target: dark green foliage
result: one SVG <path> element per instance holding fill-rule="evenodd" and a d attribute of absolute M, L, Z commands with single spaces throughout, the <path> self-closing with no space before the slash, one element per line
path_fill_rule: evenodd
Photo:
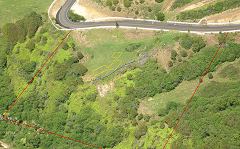
<path fill-rule="evenodd" d="M 72 118 L 68 120 L 68 123 L 72 121 L 74 121 L 76 125 L 69 125 L 70 129 L 69 129 L 72 133 L 73 137 L 77 139 L 83 140 L 94 143 L 94 142 L 100 146 L 100 145 L 104 147 L 105 148 L 109 148 L 114 146 L 120 142 L 123 138 L 123 128 L 119 126 L 113 127 L 108 127 L 101 122 L 100 123 L 101 117 L 101 116 L 92 109 L 89 107 L 87 107 L 82 109 L 78 115 L 74 115 L 70 117 Z"/>
<path fill-rule="evenodd" d="M 185 50 L 181 50 L 180 53 L 181 56 L 183 57 L 187 57 L 187 52 Z"/>
<path fill-rule="evenodd" d="M 48 41 L 47 37 L 43 36 L 42 37 L 40 42 L 42 46 L 43 45 L 47 44 L 47 39 Z"/>
<path fill-rule="evenodd" d="M 26 45 L 26 49 L 27 48 L 31 51 L 33 51 L 35 48 L 35 41 L 33 40 L 29 40 Z"/>
<path fill-rule="evenodd" d="M 66 43 L 65 42 L 62 48 L 65 50 L 68 50 L 69 49 L 69 45 Z"/>
<path fill-rule="evenodd" d="M 176 51 L 174 50 L 172 50 L 171 53 L 171 58 L 172 60 L 176 60 L 176 56 L 178 55 Z"/>
<path fill-rule="evenodd" d="M 142 120 L 143 118 L 143 114 L 139 114 L 137 118 L 139 119 L 137 120 Z"/>
<path fill-rule="evenodd" d="M 26 35 L 28 35 L 30 38 L 34 36 L 37 30 L 42 24 L 42 17 L 38 14 L 35 12 L 33 12 L 31 13 L 23 18 L 23 19 L 18 21 L 14 24 L 15 23 L 9 23 L 4 25 L 2 31 L 4 36 L 11 45 L 15 45 L 18 42 L 22 42 L 26 39 Z"/>
<path fill-rule="evenodd" d="M 189 60 L 182 63 L 176 67 L 173 67 L 168 74 L 163 70 L 159 67 L 157 63 L 153 61 L 146 63 L 144 67 L 141 67 L 142 71 L 136 74 L 134 78 L 135 86 L 132 92 L 132 95 L 137 98 L 151 97 L 158 93 L 165 91 L 169 91 L 173 89 L 180 83 L 184 80 L 190 80 L 195 79 L 202 74 L 208 65 L 215 52 L 217 48 L 215 47 L 210 47 L 208 48 L 203 48 L 198 54 L 194 56 Z M 222 63 L 227 62 L 231 62 L 240 57 L 240 53 L 239 51 L 240 45 L 233 43 L 228 43 L 228 45 L 223 51 L 220 57 L 216 60 L 215 60 L 210 68 L 210 72 L 215 70 L 216 66 Z"/>
<path fill-rule="evenodd" d="M 128 45 L 125 49 L 126 51 L 131 52 L 132 52 L 140 48 L 141 46 L 141 44 L 139 43 L 132 43 Z"/>
<path fill-rule="evenodd" d="M 72 11 L 69 11 L 68 14 L 69 19 L 74 22 L 85 21 L 86 20 L 83 16 L 76 14 Z"/>
<path fill-rule="evenodd" d="M 124 7 L 129 8 L 131 6 L 132 2 L 131 0 L 123 0 Z"/>
<path fill-rule="evenodd" d="M 209 79 L 213 79 L 213 77 L 212 73 L 208 73 L 208 77 Z"/>
<path fill-rule="evenodd" d="M 27 62 L 23 64 L 22 67 L 23 71 L 27 74 L 31 74 L 35 71 L 36 67 L 36 62 Z"/>
<path fill-rule="evenodd" d="M 137 140 L 138 138 L 138 140 L 147 133 L 147 126 L 143 124 L 141 125 L 139 125 L 135 131 L 134 135 Z"/>
<path fill-rule="evenodd" d="M 226 34 L 220 32 L 218 36 L 218 39 L 219 45 L 223 45 L 226 44 L 227 38 Z"/>
<path fill-rule="evenodd" d="M 180 44 L 183 48 L 187 49 L 190 49 L 191 48 L 193 44 L 193 40 L 191 36 L 189 35 L 185 35 L 181 37 L 180 40 Z"/>
<path fill-rule="evenodd" d="M 71 60 L 69 61 L 64 62 L 66 63 L 60 64 L 56 64 L 53 70 L 53 78 L 57 80 L 63 80 L 67 77 L 68 79 L 70 76 L 70 80 L 73 77 L 78 77 L 82 76 L 87 72 L 87 68 L 82 65 L 83 64 L 77 63 L 79 61 L 73 61 L 75 60 L 71 61 Z"/>
<path fill-rule="evenodd" d="M 155 0 L 155 2 L 160 3 L 164 1 L 165 0 Z"/>
<path fill-rule="evenodd" d="M 194 42 L 192 46 L 192 50 L 194 53 L 198 52 L 203 48 L 207 45 L 206 44 L 202 37 L 195 37 L 194 40 Z"/>
<path fill-rule="evenodd" d="M 1 91 L 0 97 L 1 101 L 0 99 L 0 112 L 3 113 L 7 108 L 9 104 L 13 101 L 15 97 L 12 84 L 11 85 L 11 80 L 9 76 L 2 71 L 0 71 L 0 93 Z M 1 131 L 0 133 L 1 135 Z"/>
<path fill-rule="evenodd" d="M 171 61 L 168 62 L 168 67 L 172 67 L 173 66 L 173 62 Z"/>
<path fill-rule="evenodd" d="M 148 61 L 150 62 L 146 63 L 141 72 L 139 72 L 134 79 L 135 83 L 134 94 L 132 94 L 138 98 L 142 98 L 147 96 L 150 97 L 154 96 L 156 93 L 161 92 L 162 92 L 162 86 L 160 85 L 166 74 L 166 72 L 154 61 Z M 162 77 L 159 77 L 160 76 Z"/>
<path fill-rule="evenodd" d="M 7 56 L 5 52 L 0 51 L 0 72 L 4 71 L 3 70 L 7 65 Z"/>
<path fill-rule="evenodd" d="M 87 68 L 82 65 L 83 64 L 77 63 L 73 63 L 75 64 L 72 64 L 70 70 L 69 69 L 70 72 L 68 73 L 77 77 L 82 76 L 88 71 Z"/>
<path fill-rule="evenodd" d="M 160 12 L 157 12 L 155 15 L 156 19 L 159 21 L 164 21 L 165 20 L 165 16 L 164 13 Z"/>
<path fill-rule="evenodd" d="M 159 109 L 158 114 L 160 116 L 164 116 L 168 114 L 169 114 L 170 111 L 174 111 L 181 107 L 182 106 L 178 103 L 174 102 L 170 101 L 172 102 L 167 102 L 166 107 L 164 108 Z"/>
<path fill-rule="evenodd" d="M 24 18 L 27 31 L 28 38 L 29 36 L 30 38 L 34 36 L 39 27 L 43 24 L 43 21 L 41 15 L 40 15 L 35 12 L 31 12 L 30 14 L 25 17 Z"/>
<path fill-rule="evenodd" d="M 9 42 L 14 45 L 18 42 L 18 38 L 17 33 L 18 35 L 18 30 L 16 25 L 12 23 L 7 23 L 9 24 L 5 24 L 2 29 L 3 35 L 7 40 Z"/>
<path fill-rule="evenodd" d="M 210 5 L 206 7 L 201 8 L 201 9 L 185 11 L 186 12 L 181 12 L 177 17 L 177 19 L 182 20 L 187 20 L 200 19 L 211 14 L 221 13 L 222 12 L 226 10 L 235 8 L 240 6 L 240 0 L 234 0 L 228 1 L 230 0 L 223 0 L 225 1 L 220 1 L 212 5 Z"/>
<path fill-rule="evenodd" d="M 186 49 L 188 49 L 192 48 L 192 51 L 196 53 L 197 52 L 198 52 L 203 48 L 207 45 L 206 44 L 202 37 L 200 36 L 196 36 L 184 35 L 180 37 L 180 42 L 179 42 L 182 47 Z"/>
<path fill-rule="evenodd" d="M 134 97 L 128 96 L 127 97 L 121 98 L 118 100 L 118 108 L 117 106 L 118 112 L 118 116 L 121 118 L 127 118 L 132 120 L 133 119 L 138 115 L 137 112 L 138 106 L 139 104 L 138 99 L 137 101 Z"/>
<path fill-rule="evenodd" d="M 77 58 L 80 60 L 85 56 L 81 53 L 83 52 L 78 51 L 77 54 Z"/>
<path fill-rule="evenodd" d="M 178 140 L 179 144 L 183 144 L 182 143 L 181 139 L 184 139 L 190 136 L 193 144 L 193 148 L 197 148 L 201 146 L 205 146 L 211 148 L 218 148 L 222 149 L 227 148 L 234 148 L 240 145 L 239 143 L 240 123 L 239 114 L 240 116 L 240 108 L 239 95 L 240 89 L 238 85 L 240 82 L 230 83 L 219 83 L 213 82 L 204 89 L 200 91 L 200 95 L 196 97 L 192 100 L 191 105 L 182 120 L 180 126 L 177 131 L 182 134 L 183 134 L 183 138 L 178 138 L 181 140 Z"/>
<path fill-rule="evenodd" d="M 143 0 L 138 1 L 142 4 L 146 1 L 144 0 Z"/>

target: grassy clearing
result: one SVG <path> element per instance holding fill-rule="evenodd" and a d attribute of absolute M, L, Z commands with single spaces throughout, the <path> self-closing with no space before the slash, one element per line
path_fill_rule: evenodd
<path fill-rule="evenodd" d="M 137 39 L 128 39 L 122 30 L 94 30 L 86 33 L 86 39 L 92 42 L 91 44 L 82 46 L 81 48 L 84 54 L 88 55 L 89 59 L 87 61 L 84 65 L 89 69 L 88 74 L 95 77 L 103 75 L 113 70 L 119 66 L 137 58 L 140 53 L 153 49 L 155 47 L 174 47 L 175 38 L 180 34 L 173 32 L 156 32 L 156 35 L 144 38 L 139 40 Z M 130 51 L 125 50 L 133 44 L 138 44 L 139 47 Z"/>
<path fill-rule="evenodd" d="M 13 22 L 21 18 L 25 15 L 32 11 L 41 12 L 39 13 L 46 12 L 48 8 L 52 2 L 52 0 L 43 0 L 39 1 L 33 0 L 10 0 L 12 1 L 4 0 L 0 0 L 0 26 L 1 26 L 6 23 Z"/>

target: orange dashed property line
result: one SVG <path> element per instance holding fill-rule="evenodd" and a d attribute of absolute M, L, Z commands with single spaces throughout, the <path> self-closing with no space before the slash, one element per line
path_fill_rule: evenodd
<path fill-rule="evenodd" d="M 40 74 L 42 70 L 54 56 L 58 50 L 59 48 L 66 39 L 70 33 L 72 31 L 69 31 L 64 37 L 62 40 L 51 53 L 51 55 L 50 53 L 45 61 L 38 70 L 35 74 L 23 89 L 18 95 L 14 101 L 10 104 L 3 114 L 3 116 L 7 116 L 10 111 L 16 104 L 20 98 L 23 94 L 28 88 L 32 83 L 36 77 Z"/>
<path fill-rule="evenodd" d="M 187 112 L 189 106 L 192 101 L 193 98 L 198 90 L 200 86 L 203 82 L 203 78 L 206 76 L 209 71 L 212 64 L 216 58 L 219 52 L 223 45 L 222 43 L 216 51 L 210 62 L 204 71 L 200 78 L 199 82 L 191 96 L 188 101 L 186 105 L 180 115 L 177 119 L 177 121 L 173 129 L 167 138 L 167 139 L 163 145 L 163 149 L 165 149 L 170 140 L 173 136 L 174 131 L 175 132 L 179 125 L 180 121 L 185 113 Z M 225 39 L 227 35 L 226 33 L 225 37 Z M 223 52 L 219 53 L 222 54 L 222 53 Z"/>
<path fill-rule="evenodd" d="M 61 135 L 52 131 L 47 130 L 43 128 L 39 127 L 36 125 L 32 124 L 20 123 L 16 120 L 12 120 L 8 118 L 3 118 L 5 119 L 0 119 L 0 121 L 4 121 L 9 124 L 14 125 L 20 126 L 20 127 L 22 126 L 29 129 L 31 128 L 37 131 L 37 132 L 44 133 L 51 135 L 53 135 L 59 138 L 66 139 L 64 140 L 69 140 L 74 142 L 79 143 L 83 145 L 88 147 L 101 149 L 103 148 L 96 145 L 87 143 L 83 141 L 72 138 L 67 136 Z"/>

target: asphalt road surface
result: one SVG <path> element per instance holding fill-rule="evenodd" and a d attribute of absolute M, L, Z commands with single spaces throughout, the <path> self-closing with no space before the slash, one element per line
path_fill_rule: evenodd
<path fill-rule="evenodd" d="M 213 25 L 192 24 L 175 23 L 165 22 L 159 22 L 140 20 L 122 20 L 114 21 L 84 22 L 72 22 L 68 17 L 68 12 L 73 5 L 76 1 L 77 0 L 67 0 L 63 6 L 60 9 L 57 14 L 57 16 L 56 20 L 59 25 L 64 28 L 69 29 L 83 29 L 99 27 L 99 28 L 110 27 L 127 27 L 140 28 L 149 29 L 156 30 L 154 29 L 165 30 L 166 30 L 187 31 L 204 33 L 209 32 L 223 32 L 240 31 L 240 24 L 233 24 Z"/>

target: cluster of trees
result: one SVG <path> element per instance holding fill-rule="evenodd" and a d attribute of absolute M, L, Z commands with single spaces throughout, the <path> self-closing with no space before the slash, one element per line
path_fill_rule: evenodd
<path fill-rule="evenodd" d="M 2 29 L 3 36 L 7 41 L 10 45 L 10 46 L 14 46 L 17 42 L 24 42 L 26 38 L 27 37 L 32 38 L 35 34 L 38 29 L 43 23 L 41 15 L 40 15 L 35 12 L 33 12 L 31 13 L 23 18 L 24 19 L 19 20 L 15 23 L 8 23 L 3 26 Z"/>
<path fill-rule="evenodd" d="M 202 37 L 200 36 L 193 36 L 186 34 L 188 35 L 184 35 L 180 37 L 180 42 L 179 42 L 182 47 L 186 49 L 187 49 L 187 50 L 192 48 L 192 51 L 196 53 L 197 52 L 198 52 L 203 48 L 207 45 L 206 44 Z"/>
<path fill-rule="evenodd" d="M 190 10 L 185 12 L 181 12 L 178 16 L 177 14 L 177 19 L 182 20 L 187 20 L 200 19 L 211 14 L 213 14 L 220 13 L 229 9 L 231 9 L 236 8 L 240 6 L 240 0 L 234 0 L 228 1 L 230 0 L 223 0 L 225 1 L 220 1 L 212 5 L 210 5 L 207 7 L 205 7 L 200 9 L 194 10 Z"/>
<path fill-rule="evenodd" d="M 82 16 L 75 13 L 71 10 L 68 12 L 68 16 L 70 20 L 74 22 L 85 21 L 86 19 Z"/>
<path fill-rule="evenodd" d="M 56 80 L 60 80 L 59 81 L 68 79 L 72 78 L 76 78 L 82 79 L 79 77 L 86 75 L 84 74 L 88 71 L 86 67 L 79 63 L 79 59 L 76 57 L 71 57 L 71 58 L 63 63 L 56 63 L 54 66 L 52 74 L 53 74 L 53 78 Z M 81 82 L 83 81 L 78 80 Z"/>
<path fill-rule="evenodd" d="M 204 48 L 196 55 L 187 61 L 171 69 L 169 73 L 167 73 L 162 69 L 158 65 L 156 61 L 150 61 L 141 68 L 142 71 L 138 73 L 134 78 L 135 85 L 134 89 L 130 90 L 132 95 L 137 98 L 151 97 L 158 93 L 164 92 L 165 91 L 169 91 L 173 89 L 180 83 L 184 80 L 190 80 L 195 79 L 201 75 L 204 71 L 215 52 L 216 47 L 211 47 L 207 48 Z M 210 71 L 214 71 L 217 65 L 221 64 L 221 63 L 234 61 L 235 59 L 240 57 L 240 53 L 238 52 L 239 44 L 233 43 L 228 43 L 227 46 L 220 57 L 211 65 Z"/>
<path fill-rule="evenodd" d="M 235 148 L 240 145 L 238 140 L 240 131 L 239 127 L 240 125 L 240 118 L 239 120 L 240 109 L 239 94 L 240 88 L 236 85 L 240 83 L 238 81 L 234 83 L 217 83 L 213 82 L 204 90 L 200 91 L 200 95 L 193 99 L 187 113 L 185 115 L 182 119 L 177 131 L 183 135 L 180 137 L 173 143 L 173 147 L 176 146 L 184 148 L 188 147 L 183 142 L 183 140 L 190 137 L 192 141 L 192 147 L 195 148 L 203 147 L 216 148 L 216 147 L 221 149 L 228 148 Z M 172 116 L 168 115 L 168 119 L 171 119 L 169 122 L 174 124 L 176 121 L 172 119 Z M 178 113 L 180 112 L 175 110 L 174 112 Z"/>
<path fill-rule="evenodd" d="M 67 126 L 66 131 L 75 138 L 80 140 L 84 140 L 88 142 L 94 143 L 105 148 L 111 148 L 115 146 L 117 144 L 122 141 L 124 135 L 124 131 L 123 126 L 115 125 L 117 126 L 107 126 L 107 124 L 101 121 L 102 118 L 100 114 L 99 114 L 90 107 L 84 107 L 80 112 L 79 114 L 73 113 L 69 116 L 66 126 Z"/>

